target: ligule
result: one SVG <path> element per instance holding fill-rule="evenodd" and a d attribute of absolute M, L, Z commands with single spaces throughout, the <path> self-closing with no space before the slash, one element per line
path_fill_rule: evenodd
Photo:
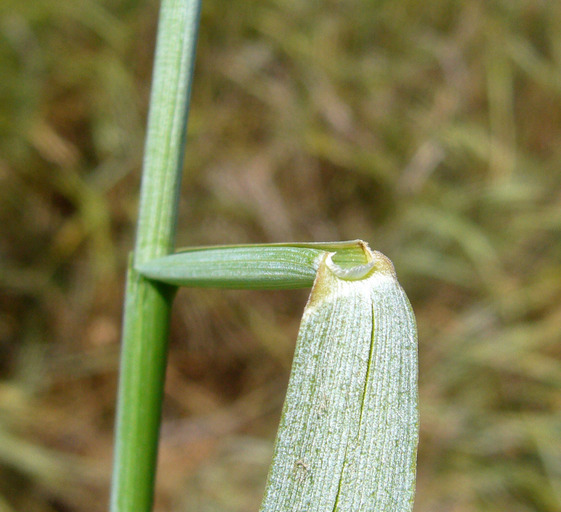
<path fill-rule="evenodd" d="M 371 251 L 367 248 L 371 269 L 362 268 L 356 273 L 342 271 L 329 253 L 324 255 L 301 323 L 291 375 L 261 512 L 293 511 L 408 512 L 413 506 L 418 430 L 417 387 L 417 345 L 415 320 L 407 298 L 396 279 L 391 262 L 380 253 Z"/>

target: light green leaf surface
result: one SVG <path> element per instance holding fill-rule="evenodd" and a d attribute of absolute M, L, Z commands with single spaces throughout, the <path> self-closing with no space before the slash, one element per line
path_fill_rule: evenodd
<path fill-rule="evenodd" d="M 336 264 L 329 253 L 324 255 L 300 327 L 292 371 L 261 512 L 309 511 L 320 512 L 409 512 L 413 507 L 418 429 L 417 384 L 417 340 L 414 316 L 407 298 L 397 281 L 391 262 L 383 254 L 367 250 L 371 263 L 350 273 Z"/>
<path fill-rule="evenodd" d="M 312 286 L 321 262 L 326 252 L 334 252 L 334 261 L 343 268 L 347 269 L 366 264 L 368 260 L 364 242 L 357 240 L 345 242 L 316 243 L 270 244 L 229 246 L 203 247 L 187 249 L 165 257 L 154 259 L 135 268 L 146 277 L 177 286 L 189 286 L 246 289 L 279 289 L 302 288 Z"/>

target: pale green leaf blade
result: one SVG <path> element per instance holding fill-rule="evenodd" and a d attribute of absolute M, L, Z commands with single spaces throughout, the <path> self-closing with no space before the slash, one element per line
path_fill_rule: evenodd
<path fill-rule="evenodd" d="M 391 261 L 374 251 L 371 263 L 350 274 L 333 263 L 329 253 L 323 259 L 301 323 L 290 381 L 261 512 L 311 511 L 318 512 L 409 512 L 413 505 L 418 431 L 417 388 L 417 353 L 415 320 L 409 303 L 395 276 Z"/>
<path fill-rule="evenodd" d="M 328 252 L 334 253 L 334 260 L 342 267 L 346 268 L 368 263 L 363 241 L 312 243 L 272 244 L 204 247 L 187 249 L 165 257 L 155 259 L 138 266 L 137 270 L 146 277 L 177 286 L 189 286 L 246 289 L 283 289 L 311 287 L 323 256 Z"/>

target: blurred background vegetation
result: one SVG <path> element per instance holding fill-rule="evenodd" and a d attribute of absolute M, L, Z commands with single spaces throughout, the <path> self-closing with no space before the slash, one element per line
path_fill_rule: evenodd
<path fill-rule="evenodd" d="M 417 313 L 420 342 L 420 393 L 422 422 L 416 512 L 556 512 L 561 508 L 561 2 L 542 0 L 259 0 L 204 0 L 177 245 L 364 238 L 391 258 Z M 155 0 L 0 0 L 0 511 L 96 512 L 106 510 L 110 471 L 125 260 L 132 247 L 158 6 Z M 182 290 L 175 304 L 164 410 L 157 503 L 157 511 L 249 512 L 257 510 L 288 376 L 294 342 L 307 292 L 229 292 Z"/>

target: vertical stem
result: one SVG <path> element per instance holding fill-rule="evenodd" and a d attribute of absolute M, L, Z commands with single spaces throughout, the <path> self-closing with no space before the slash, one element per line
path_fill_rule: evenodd
<path fill-rule="evenodd" d="M 134 270 L 131 258 L 127 279 L 125 306 L 111 503 L 111 512 L 148 512 L 152 509 L 161 407 L 166 361 L 170 311 L 174 289 L 143 278 Z M 140 264 L 173 251 L 188 112 L 201 0 L 163 0 L 161 7 L 148 123 L 134 264 Z"/>
<path fill-rule="evenodd" d="M 153 283 L 138 275 L 130 263 L 127 278 L 117 418 L 111 504 L 111 512 L 148 512 L 152 509 L 161 407 L 166 361 L 172 290 Z"/>

